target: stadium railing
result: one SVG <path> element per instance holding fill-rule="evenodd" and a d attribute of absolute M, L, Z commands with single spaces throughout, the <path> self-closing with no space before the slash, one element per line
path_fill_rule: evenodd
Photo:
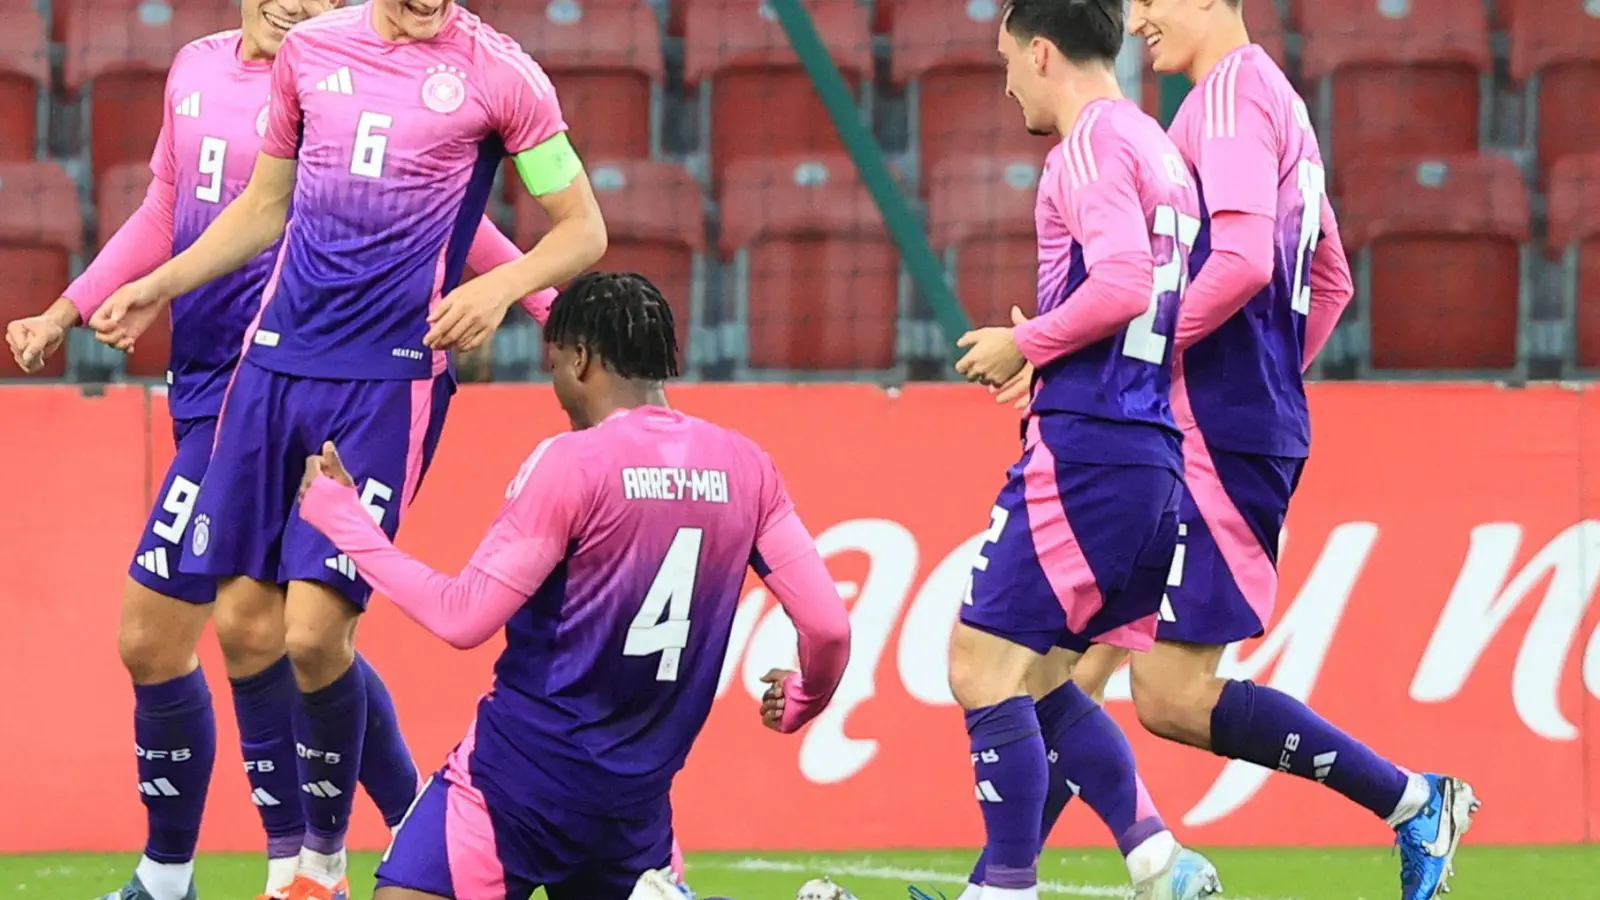
<path fill-rule="evenodd" d="M 1000 4 L 994 0 L 472 0 L 464 4 L 519 41 L 549 71 L 612 228 L 606 268 L 639 270 L 659 282 L 678 308 L 693 379 L 950 379 L 951 337 L 967 323 L 1003 323 L 1008 307 L 1033 305 L 1032 196 L 1050 140 L 1027 135 L 994 56 Z M 1325 378 L 1583 378 L 1600 370 L 1600 123 L 1588 106 L 1600 88 L 1600 3 L 1590 0 L 1244 0 L 1253 34 L 1296 80 L 1319 131 L 1359 293 L 1315 373 Z M 168 63 L 184 41 L 238 23 L 235 0 L 0 0 L 10 19 L 0 38 L 0 319 L 43 310 L 142 198 Z M 48 377 L 84 382 L 162 378 L 165 341 L 147 341 L 128 359 L 77 334 Z M 541 378 L 538 336 L 519 310 L 487 350 L 459 361 L 467 380 Z M 1169 118 L 1188 87 L 1180 78 L 1150 75 L 1140 42 L 1130 39 L 1118 70 L 1127 91 L 1154 114 Z M 491 215 L 525 247 L 540 237 L 542 215 L 508 185 L 494 196 Z"/>

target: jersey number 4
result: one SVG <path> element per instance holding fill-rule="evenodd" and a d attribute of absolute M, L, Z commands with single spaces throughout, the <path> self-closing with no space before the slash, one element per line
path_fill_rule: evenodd
<path fill-rule="evenodd" d="M 1184 214 L 1169 206 L 1160 206 L 1155 209 L 1154 236 L 1171 238 L 1174 242 L 1171 258 L 1165 263 L 1156 266 L 1153 272 L 1153 291 L 1146 311 L 1126 327 L 1123 349 L 1123 355 L 1154 364 L 1160 364 L 1165 359 L 1169 338 L 1155 330 L 1162 297 L 1171 293 L 1180 299 L 1187 286 L 1189 256 L 1202 225 L 1198 219 Z"/>
<path fill-rule="evenodd" d="M 636 615 L 631 622 L 624 641 L 623 654 L 632 658 L 661 654 L 655 680 L 663 682 L 676 682 L 683 649 L 687 646 L 690 629 L 690 605 L 697 577 L 703 534 L 702 528 L 684 527 L 678 529 Z"/>

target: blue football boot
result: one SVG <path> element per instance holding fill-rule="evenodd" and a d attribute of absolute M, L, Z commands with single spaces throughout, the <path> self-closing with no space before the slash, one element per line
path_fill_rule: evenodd
<path fill-rule="evenodd" d="M 1430 796 L 1420 812 L 1396 828 L 1397 843 L 1401 857 L 1401 900 L 1432 900 L 1448 890 L 1447 880 L 1453 873 L 1452 860 L 1461 838 L 1470 826 L 1474 815 L 1481 806 L 1469 784 L 1450 776 L 1426 774 Z"/>
<path fill-rule="evenodd" d="M 154 900 L 152 895 L 143 884 L 136 874 L 124 886 L 117 891 L 105 895 L 97 900 Z M 197 900 L 197 890 L 192 880 L 183 900 Z"/>

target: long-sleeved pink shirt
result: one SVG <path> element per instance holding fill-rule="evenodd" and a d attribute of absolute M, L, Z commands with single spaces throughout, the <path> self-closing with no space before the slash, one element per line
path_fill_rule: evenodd
<path fill-rule="evenodd" d="M 526 743 L 599 742 L 611 754 L 630 759 L 615 776 L 679 766 L 711 706 L 746 570 L 753 566 L 796 625 L 801 674 L 786 681 L 782 731 L 795 731 L 825 707 L 843 675 L 849 652 L 849 622 L 843 602 L 767 455 L 740 435 L 663 407 L 642 407 L 617 413 L 593 428 L 548 439 L 531 455 L 509 487 L 504 507 L 464 570 L 455 577 L 442 574 L 395 548 L 362 507 L 355 490 L 320 476 L 302 500 L 301 514 L 349 556 L 364 578 L 416 622 L 456 647 L 473 647 L 504 628 L 508 644 L 496 668 L 495 704 L 480 707 L 479 739 L 490 723 Z M 585 801 L 610 803 L 630 790 L 625 787 Z"/>

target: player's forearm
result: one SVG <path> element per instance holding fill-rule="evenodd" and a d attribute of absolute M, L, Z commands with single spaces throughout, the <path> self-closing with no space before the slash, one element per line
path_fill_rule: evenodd
<path fill-rule="evenodd" d="M 243 194 L 227 206 L 193 244 L 150 275 L 159 293 L 170 300 L 241 268 L 270 248 L 284 236 L 289 211 L 290 194 L 266 193 L 247 188 Z"/>
<path fill-rule="evenodd" d="M 1326 229 L 1313 256 L 1310 278 L 1311 295 L 1302 368 L 1308 369 L 1325 346 L 1345 309 L 1353 297 L 1353 285 L 1347 257 L 1336 229 Z"/>
<path fill-rule="evenodd" d="M 411 619 L 458 650 L 479 646 L 503 626 L 513 613 L 526 602 L 526 597 L 473 565 L 454 578 L 437 571 L 395 547 L 362 506 L 354 487 L 340 485 L 327 477 L 318 477 L 306 492 L 301 504 L 301 516 L 330 539 L 355 565 L 361 576 L 377 591 L 385 595 Z"/>
<path fill-rule="evenodd" d="M 172 258 L 172 239 L 174 224 L 175 187 L 158 177 L 153 180 L 142 203 L 129 219 L 120 227 L 83 272 L 62 295 L 73 307 L 73 320 L 68 326 L 88 321 L 118 287 L 147 275 Z"/>
<path fill-rule="evenodd" d="M 1241 310 L 1270 282 L 1275 252 L 1273 245 L 1275 221 L 1271 216 L 1242 213 L 1227 213 L 1214 216 L 1212 222 L 1212 249 L 1200 271 L 1190 284 L 1181 304 L 1175 334 L 1176 349 L 1181 352 L 1215 331 Z"/>
<path fill-rule="evenodd" d="M 527 254 L 495 270 L 491 275 L 498 277 L 503 300 L 507 307 L 529 296 L 567 282 L 595 265 L 607 250 L 607 235 L 603 219 L 597 214 L 575 216 L 558 221 Z"/>
<path fill-rule="evenodd" d="M 1091 268 L 1085 281 L 1063 304 L 1047 313 L 1015 326 L 1014 335 L 1018 348 L 1029 362 L 1039 367 L 1113 336 L 1149 308 L 1153 288 L 1153 260 L 1149 255 L 1128 253 L 1101 260 Z"/>
<path fill-rule="evenodd" d="M 524 253 L 485 216 L 480 223 L 473 242 L 468 251 L 467 264 L 470 269 L 480 275 L 491 272 L 504 265 L 515 263 L 523 258 Z M 549 309 L 556 296 L 556 291 L 550 287 L 522 297 L 517 301 L 542 326 L 548 318 Z"/>
<path fill-rule="evenodd" d="M 824 709 L 841 681 L 849 659 L 851 637 L 848 614 L 833 581 L 810 536 L 797 516 L 790 515 L 774 525 L 759 539 L 757 549 L 764 559 L 782 560 L 761 577 L 764 583 L 792 620 L 798 636 L 800 677 L 785 684 L 785 707 L 781 730 L 787 733 L 799 729 Z"/>
<path fill-rule="evenodd" d="M 46 318 L 52 321 L 64 330 L 68 330 L 80 324 L 88 319 L 80 317 L 79 308 L 71 298 L 64 296 L 54 301 L 42 314 Z"/>

